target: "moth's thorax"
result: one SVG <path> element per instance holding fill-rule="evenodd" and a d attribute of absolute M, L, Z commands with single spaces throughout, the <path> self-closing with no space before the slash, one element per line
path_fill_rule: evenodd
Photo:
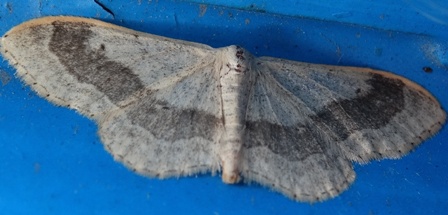
<path fill-rule="evenodd" d="M 233 45 L 220 49 L 220 53 L 221 57 L 219 62 L 217 62 L 219 65 L 220 77 L 220 81 L 222 85 L 230 85 L 241 84 L 250 79 L 250 75 L 251 63 L 253 58 L 251 54 L 246 50 L 238 46 Z"/>
<path fill-rule="evenodd" d="M 219 62 L 220 82 L 224 118 L 227 125 L 244 123 L 245 112 L 252 81 L 253 76 L 253 72 L 251 72 L 251 65 L 253 57 L 244 49 L 238 46 L 230 46 L 221 49 L 222 61 Z"/>
<path fill-rule="evenodd" d="M 254 76 L 252 70 L 251 72 L 252 55 L 244 49 L 238 46 L 230 46 L 221 49 L 222 59 L 219 63 L 220 73 L 221 94 L 223 115 L 225 124 L 225 134 L 220 142 L 220 150 L 223 172 L 223 180 L 228 183 L 233 183 L 237 182 L 239 173 L 238 166 L 244 131 L 245 119 L 248 101 L 249 101 L 250 90 L 253 82 L 252 80 Z"/>

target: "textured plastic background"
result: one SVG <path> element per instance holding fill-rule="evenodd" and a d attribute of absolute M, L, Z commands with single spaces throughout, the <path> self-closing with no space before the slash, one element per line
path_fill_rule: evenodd
<path fill-rule="evenodd" d="M 14 76 L 15 70 L 0 57 L 0 214 L 227 214 L 442 214 L 448 211 L 448 132 L 446 125 L 438 135 L 424 143 L 412 153 L 399 160 L 374 161 L 366 165 L 355 165 L 357 178 L 353 185 L 339 196 L 321 203 L 308 204 L 293 201 L 280 194 L 255 184 L 230 186 L 222 183 L 220 177 L 208 174 L 191 177 L 163 180 L 146 178 L 135 174 L 113 159 L 104 149 L 96 133 L 97 127 L 95 123 L 69 109 L 54 106 L 38 96 Z M 0 35 L 16 25 L 34 18 L 52 15 L 71 15 L 95 18 L 137 30 L 164 36 L 208 44 L 214 48 L 234 44 L 241 45 L 257 56 L 270 56 L 315 63 L 368 67 L 390 71 L 408 78 L 427 88 L 439 100 L 443 107 L 448 108 L 448 4 L 443 1 L 395 1 L 389 0 L 367 1 L 312 1 L 308 0 L 258 1 L 176 1 L 80 0 L 65 1 L 47 0 L 0 0 Z M 433 71 L 429 73 L 423 71 L 422 67 L 431 67 Z"/>

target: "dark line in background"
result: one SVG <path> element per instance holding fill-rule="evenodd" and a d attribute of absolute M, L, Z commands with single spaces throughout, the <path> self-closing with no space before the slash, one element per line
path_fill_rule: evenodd
<path fill-rule="evenodd" d="M 111 10 L 104 5 L 103 3 L 99 2 L 99 0 L 94 0 L 94 2 L 100 6 L 104 10 L 108 13 L 111 14 L 114 19 L 115 19 L 115 14 L 111 11 L 113 10 Z"/>

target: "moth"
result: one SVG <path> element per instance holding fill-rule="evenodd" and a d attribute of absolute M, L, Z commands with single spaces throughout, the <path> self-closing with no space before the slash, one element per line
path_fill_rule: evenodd
<path fill-rule="evenodd" d="M 423 141 L 437 132 L 445 121 L 446 115 L 437 100 L 426 90 L 410 80 L 387 72 L 362 68 L 313 64 L 268 57 L 255 57 L 242 47 L 232 46 L 215 49 L 205 45 L 162 37 L 135 31 L 92 19 L 59 16 L 34 19 L 13 28 L 2 37 L 1 53 L 17 71 L 17 75 L 39 95 L 57 105 L 70 107 L 98 123 L 100 137 L 106 149 L 118 161 L 137 173 L 158 178 L 186 176 L 208 172 L 222 174 L 222 180 L 229 184 L 254 181 L 299 201 L 321 201 L 337 195 L 348 188 L 355 178 L 352 162 L 365 163 L 373 159 L 398 158 L 408 153 Z"/>

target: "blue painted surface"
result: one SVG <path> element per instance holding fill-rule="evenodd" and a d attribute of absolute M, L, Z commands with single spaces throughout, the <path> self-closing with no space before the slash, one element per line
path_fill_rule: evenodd
<path fill-rule="evenodd" d="M 4 61 L 0 61 L 0 77 L 4 80 L 11 78 L 10 82 L 0 84 L 0 210 L 1 214 L 245 214 L 441 214 L 448 211 L 448 153 L 447 139 L 448 131 L 446 127 L 435 137 L 427 141 L 414 152 L 400 160 L 375 161 L 366 165 L 355 165 L 357 179 L 349 189 L 336 198 L 320 203 L 311 204 L 294 202 L 279 194 L 257 185 L 229 186 L 222 183 L 219 176 L 201 175 L 196 177 L 162 180 L 146 178 L 133 173 L 114 161 L 104 149 L 96 134 L 97 127 L 93 122 L 68 109 L 54 106 L 38 96 L 13 76 L 15 71 Z M 257 56 L 271 56 L 315 63 L 370 67 L 394 72 L 419 83 L 435 95 L 444 107 L 448 107 L 448 37 L 447 24 L 423 14 L 408 2 L 374 1 L 378 4 L 343 1 L 339 5 L 311 3 L 314 1 L 285 1 L 276 5 L 268 1 L 227 1 L 195 1 L 214 5 L 165 1 L 100 1 L 115 14 L 110 14 L 93 1 L 66 1 L 62 4 L 52 0 L 44 1 L 12 1 L 0 0 L 0 35 L 16 25 L 33 18 L 51 15 L 72 15 L 96 18 L 134 29 L 164 36 L 204 43 L 216 47 L 234 44 L 242 45 Z M 433 68 L 433 73 L 422 72 L 425 65 Z M 374 15 L 359 14 L 363 9 Z M 434 10 L 432 14 L 438 17 L 444 17 Z M 383 21 L 378 20 L 377 14 L 383 14 Z"/>

